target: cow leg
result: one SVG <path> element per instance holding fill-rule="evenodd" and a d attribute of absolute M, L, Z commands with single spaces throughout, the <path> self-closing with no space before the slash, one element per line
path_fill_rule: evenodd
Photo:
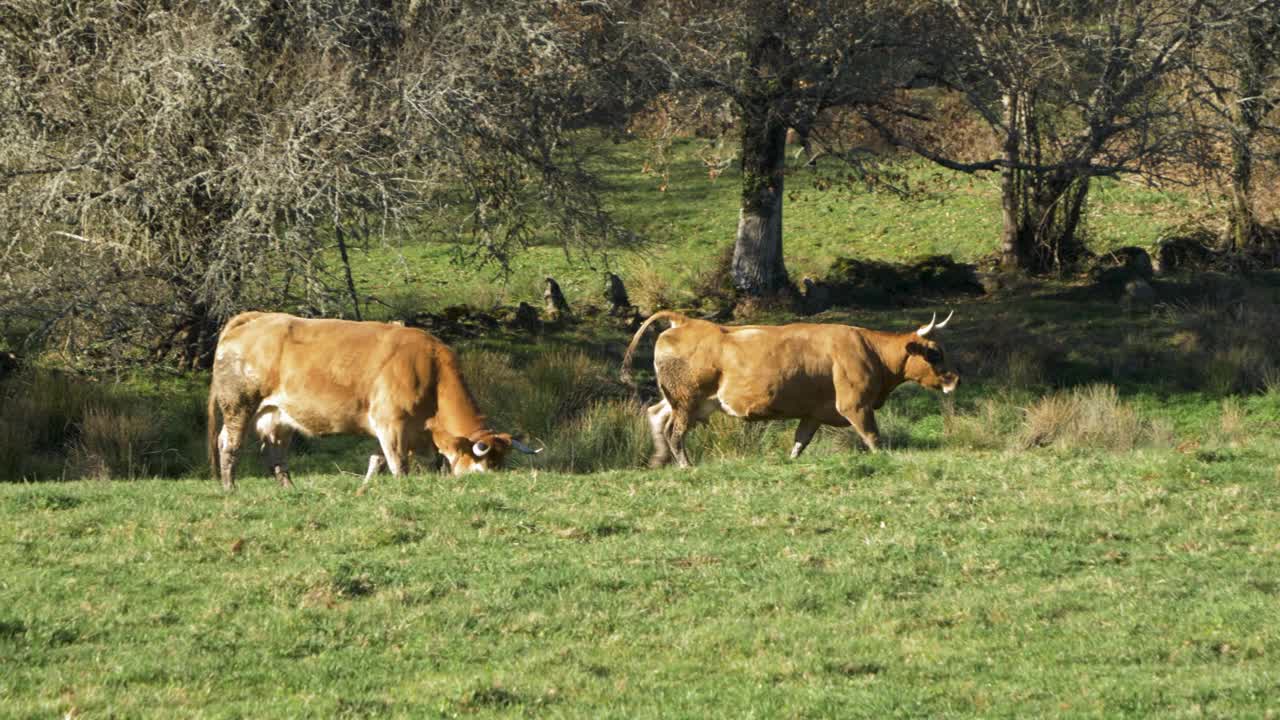
<path fill-rule="evenodd" d="M 362 483 L 357 490 L 357 495 L 364 495 L 367 491 L 373 477 L 379 473 L 386 465 L 385 458 L 379 454 L 372 454 L 369 459 L 369 462 L 366 474 Z"/>
<path fill-rule="evenodd" d="M 821 423 L 817 420 L 813 418 L 804 418 L 800 422 L 795 431 L 795 443 L 790 455 L 791 459 L 795 459 L 799 457 L 811 442 Z"/>
<path fill-rule="evenodd" d="M 655 468 L 664 466 L 670 463 L 672 459 L 671 447 L 668 441 L 667 428 L 672 412 L 670 405 L 665 399 L 647 408 L 647 417 L 654 443 L 654 451 L 649 463 L 650 467 Z"/>
<path fill-rule="evenodd" d="M 854 408 L 840 408 L 841 415 L 845 417 L 857 432 L 869 450 L 873 452 L 877 451 L 879 440 L 878 428 L 873 411 L 870 407 L 858 407 Z"/>
<path fill-rule="evenodd" d="M 266 461 L 271 470 L 274 477 L 284 489 L 293 487 L 288 470 L 287 457 L 288 443 L 285 441 L 281 443 L 268 443 L 266 449 Z"/>
<path fill-rule="evenodd" d="M 288 470 L 287 461 L 288 448 L 292 439 L 292 431 L 285 426 L 277 425 L 271 434 L 263 437 L 265 461 L 277 481 L 285 488 L 293 488 Z"/>
<path fill-rule="evenodd" d="M 394 430 L 378 428 L 377 435 L 382 451 L 381 455 L 372 455 L 370 459 L 369 468 L 362 484 L 357 491 L 357 495 L 362 495 L 367 491 L 372 479 L 381 469 L 384 462 L 386 466 L 394 476 L 399 477 L 404 475 L 408 468 L 407 450 L 400 433 Z"/>
<path fill-rule="evenodd" d="M 688 458 L 684 444 L 685 435 L 691 426 L 693 421 L 692 413 L 687 409 L 673 406 L 669 420 L 668 441 L 669 447 L 679 467 L 684 468 L 692 467 Z"/>
<path fill-rule="evenodd" d="M 250 423 L 251 415 L 247 409 L 235 408 L 229 410 L 223 407 L 223 425 L 218 437 L 219 464 L 223 488 L 227 491 L 233 490 L 235 486 L 234 475 L 234 469 L 239 456 L 239 452 Z"/>
<path fill-rule="evenodd" d="M 378 474 L 385 468 L 386 464 L 385 458 L 379 454 L 372 454 L 369 459 L 369 463 L 364 481 L 364 484 L 368 484 L 374 476 Z"/>

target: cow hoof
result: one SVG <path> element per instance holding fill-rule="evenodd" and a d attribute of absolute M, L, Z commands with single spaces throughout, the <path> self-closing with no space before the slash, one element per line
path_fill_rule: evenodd
<path fill-rule="evenodd" d="M 368 485 L 361 485 L 357 490 L 355 494 L 357 496 L 364 496 L 368 490 Z"/>

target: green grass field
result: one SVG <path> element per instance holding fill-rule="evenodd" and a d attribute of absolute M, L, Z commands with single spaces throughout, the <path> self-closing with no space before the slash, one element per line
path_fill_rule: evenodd
<path fill-rule="evenodd" d="M 711 464 L 686 472 L 615 471 L 575 476 L 526 470 L 498 475 L 385 479 L 365 498 L 354 497 L 358 477 L 308 474 L 293 493 L 253 479 L 229 497 L 204 480 L 0 487 L 2 581 L 0 706 L 6 716 L 414 717 L 439 716 L 715 717 L 1056 716 L 1264 717 L 1280 704 L 1280 498 L 1280 447 L 1273 439 L 1190 451 L 1084 452 L 901 451 L 873 456 L 850 453 L 788 463 L 776 456 Z"/>
<path fill-rule="evenodd" d="M 0 387 L 0 499 L 0 717 L 1191 717 L 1275 717 L 1280 711 L 1280 275 L 1262 272 L 1246 279 L 1210 274 L 1159 279 L 1154 307 L 1125 307 L 1110 291 L 1070 281 L 1037 282 L 982 298 L 942 298 L 913 307 L 837 307 L 809 319 L 907 331 L 948 306 L 958 312 L 943 341 L 963 377 L 954 398 L 902 387 L 878 415 L 887 452 L 865 454 L 850 431 L 824 430 L 801 461 L 787 462 L 792 423 L 743 424 L 722 415 L 690 436 L 696 469 L 641 470 L 651 446 L 641 412 L 653 380 L 642 372 L 638 394 L 616 378 L 627 330 L 604 316 L 536 334 L 501 326 L 453 341 L 481 406 L 498 428 L 526 432 L 548 451 L 506 473 L 458 478 L 430 473 L 378 480 L 369 495 L 354 496 L 373 441 L 355 438 L 308 440 L 295 446 L 293 492 L 268 482 L 252 452 L 240 462 L 240 489 L 224 495 L 203 467 L 204 378 L 152 375 L 94 382 L 52 372 L 27 373 Z M 739 188 L 731 170 L 711 183 L 697 154 L 704 141 L 678 140 L 666 175 L 644 170 L 649 154 L 640 142 L 594 145 L 616 217 L 649 242 L 587 265 L 570 263 L 550 239 L 515 258 L 509 282 L 449 262 L 457 246 L 412 235 L 352 252 L 356 281 L 373 317 L 407 317 L 453 305 L 541 304 L 542 276 L 557 276 L 574 306 L 599 305 L 605 264 L 622 274 L 638 304 L 697 305 L 696 288 L 733 237 Z M 823 275 L 837 257 L 898 261 L 943 252 L 969 262 L 993 252 L 999 228 L 994 184 L 906 162 L 909 198 L 834 181 L 835 166 L 789 176 L 785 243 L 792 276 Z M 1151 243 L 1159 233 L 1206 212 L 1201 199 L 1106 180 L 1092 198 L 1087 226 L 1094 250 Z M 763 306 L 734 321 L 792 321 L 787 308 Z"/>

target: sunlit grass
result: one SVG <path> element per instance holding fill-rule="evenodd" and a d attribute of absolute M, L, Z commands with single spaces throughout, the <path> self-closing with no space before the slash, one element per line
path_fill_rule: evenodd
<path fill-rule="evenodd" d="M 0 651 L 6 659 L 0 694 L 7 715 L 401 716 L 543 714 L 578 717 L 763 716 L 1168 716 L 1196 707 L 1213 716 L 1262 715 L 1274 700 L 1280 633 L 1272 619 L 1279 589 L 1280 502 L 1273 491 L 1280 446 L 1256 435 L 1240 446 L 1124 453 L 900 451 L 872 456 L 847 452 L 790 463 L 772 455 L 705 465 L 688 472 L 633 471 L 572 475 L 525 471 L 457 479 L 432 475 L 380 480 L 368 496 L 356 498 L 357 477 L 306 475 L 292 493 L 257 478 L 227 497 L 209 480 L 0 486 L 0 557 L 6 570 L 0 589 Z"/>

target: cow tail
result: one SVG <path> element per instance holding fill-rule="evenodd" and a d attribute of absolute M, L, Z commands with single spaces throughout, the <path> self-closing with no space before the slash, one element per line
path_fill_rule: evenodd
<path fill-rule="evenodd" d="M 632 379 L 631 368 L 634 353 L 641 340 L 653 323 L 660 320 L 668 320 L 672 327 L 677 327 L 689 320 L 685 315 L 671 311 L 660 311 L 650 316 L 639 328 L 634 335 L 624 355 L 620 377 L 623 382 L 630 383 Z"/>
<path fill-rule="evenodd" d="M 215 378 L 211 383 L 207 407 L 207 452 L 212 474 L 215 479 L 219 477 L 220 471 L 217 422 L 218 410 Z"/>

